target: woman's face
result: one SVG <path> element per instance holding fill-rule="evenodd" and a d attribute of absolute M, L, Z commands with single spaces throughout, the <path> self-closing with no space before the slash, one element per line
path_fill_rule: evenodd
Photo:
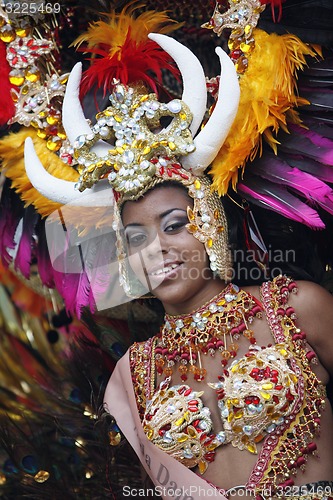
<path fill-rule="evenodd" d="M 162 302 L 166 311 L 171 314 L 178 314 L 191 312 L 218 293 L 223 285 L 219 279 L 214 279 L 209 266 L 208 258 L 203 244 L 187 231 L 186 224 L 188 224 L 187 207 L 193 205 L 192 200 L 181 187 L 173 186 L 155 188 L 137 201 L 129 201 L 124 204 L 122 218 L 128 248 L 129 262 L 132 269 L 137 278 Z"/>

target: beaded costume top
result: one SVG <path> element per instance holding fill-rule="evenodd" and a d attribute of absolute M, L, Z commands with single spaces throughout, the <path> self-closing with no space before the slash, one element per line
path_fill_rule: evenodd
<path fill-rule="evenodd" d="M 201 397 L 205 389 L 205 382 L 200 392 L 192 390 L 186 382 L 186 376 L 182 377 L 184 384 L 172 385 L 171 376 L 167 370 L 165 379 L 156 389 L 155 378 L 156 362 L 166 350 L 161 347 L 161 336 L 156 336 L 144 343 L 134 344 L 129 352 L 135 393 L 143 427 L 147 437 L 153 443 L 189 468 L 198 466 L 199 472 L 203 474 L 214 457 L 218 447 L 229 444 L 251 453 L 257 453 L 257 443 L 262 442 L 257 461 L 246 486 L 258 492 L 268 488 L 272 490 L 293 484 L 291 476 L 296 474 L 299 468 L 304 469 L 307 456 L 316 451 L 315 436 L 319 430 L 321 413 L 325 403 L 325 389 L 312 370 L 310 365 L 315 359 L 315 354 L 305 342 L 305 334 L 296 327 L 294 310 L 288 306 L 289 293 L 297 291 L 296 284 L 288 278 L 280 276 L 271 282 L 264 283 L 261 288 L 262 306 L 275 342 L 272 346 L 260 347 L 253 341 L 245 356 L 230 363 L 222 362 L 221 375 L 217 381 L 208 385 L 216 390 L 218 407 L 224 430 L 214 434 L 209 408 L 205 407 Z M 215 335 L 213 339 L 216 351 L 226 352 L 226 345 Z M 206 355 L 216 355 L 210 344 Z M 191 365 L 198 379 L 200 370 Z M 179 350 L 180 358 L 186 358 Z M 198 330 L 200 336 L 200 324 Z"/>

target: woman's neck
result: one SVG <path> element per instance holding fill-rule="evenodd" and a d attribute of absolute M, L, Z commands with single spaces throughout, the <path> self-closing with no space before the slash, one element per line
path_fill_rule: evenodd
<path fill-rule="evenodd" d="M 202 288 L 199 292 L 185 300 L 181 302 L 171 303 L 166 301 L 162 302 L 164 309 L 166 314 L 174 316 L 179 315 L 192 313 L 194 311 L 200 308 L 204 304 L 208 302 L 212 299 L 218 294 L 226 287 L 226 283 L 218 278 L 210 280 L 209 286 Z"/>

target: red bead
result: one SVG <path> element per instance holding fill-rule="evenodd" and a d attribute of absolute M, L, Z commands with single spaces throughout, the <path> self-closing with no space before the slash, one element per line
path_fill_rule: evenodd
<path fill-rule="evenodd" d="M 316 443 L 312 442 L 310 442 L 307 446 L 308 451 L 311 453 L 313 453 L 317 448 L 317 447 Z"/>
<path fill-rule="evenodd" d="M 188 378 L 186 374 L 185 373 L 180 376 L 181 380 L 185 382 Z"/>
<path fill-rule="evenodd" d="M 237 50 L 233 50 L 230 54 L 230 57 L 233 59 L 237 59 L 242 55 L 242 51 L 238 49 L 235 49 Z"/>
<path fill-rule="evenodd" d="M 306 356 L 309 362 L 313 361 L 312 360 L 316 358 L 316 355 L 314 351 L 310 351 L 306 353 Z"/>
<path fill-rule="evenodd" d="M 205 458 L 207 462 L 213 462 L 215 458 L 215 452 L 209 452 L 205 454 L 204 457 Z"/>
<path fill-rule="evenodd" d="M 300 467 L 306 463 L 306 461 L 304 457 L 299 457 L 298 459 L 297 457 L 296 463 L 298 467 Z"/>

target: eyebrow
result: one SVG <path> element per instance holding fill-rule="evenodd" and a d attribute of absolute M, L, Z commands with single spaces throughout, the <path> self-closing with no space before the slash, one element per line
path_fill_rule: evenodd
<path fill-rule="evenodd" d="M 185 210 L 182 208 L 171 208 L 159 214 L 158 218 L 161 220 L 171 213 L 175 211 L 181 211 L 187 214 L 186 210 Z M 142 223 L 137 223 L 133 222 L 128 224 L 124 227 L 125 230 L 130 227 L 137 227 L 145 225 Z"/>

